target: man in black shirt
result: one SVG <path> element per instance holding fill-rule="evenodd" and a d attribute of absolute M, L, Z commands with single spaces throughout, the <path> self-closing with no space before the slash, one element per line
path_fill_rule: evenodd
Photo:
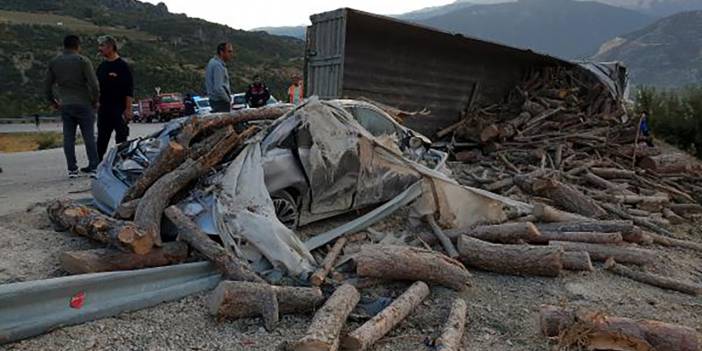
<path fill-rule="evenodd" d="M 133 81 L 132 75 L 128 65 L 118 54 L 116 41 L 110 36 L 101 36 L 98 40 L 100 54 L 104 57 L 104 61 L 97 67 L 97 76 L 100 87 L 100 93 L 98 113 L 98 133 L 97 144 L 98 154 L 101 160 L 106 152 L 111 134 L 115 131 L 115 140 L 118 144 L 126 141 L 129 134 L 128 124 L 132 117 Z"/>
<path fill-rule="evenodd" d="M 268 89 L 265 84 L 261 80 L 259 75 L 255 75 L 253 84 L 249 85 L 245 96 L 247 103 L 251 108 L 256 108 L 260 107 L 265 106 L 270 98 L 270 93 Z"/>

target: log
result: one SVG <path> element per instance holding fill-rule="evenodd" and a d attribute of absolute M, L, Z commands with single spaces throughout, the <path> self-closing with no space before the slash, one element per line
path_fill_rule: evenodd
<path fill-rule="evenodd" d="M 589 182 L 604 189 L 619 192 L 624 191 L 628 188 L 629 184 L 621 184 L 612 182 L 598 176 L 590 172 L 586 172 L 583 178 Z"/>
<path fill-rule="evenodd" d="M 501 189 L 513 186 L 514 185 L 514 181 L 512 177 L 509 177 L 493 183 L 487 184 L 484 188 L 489 191 L 494 192 Z"/>
<path fill-rule="evenodd" d="M 160 231 L 163 212 L 175 195 L 193 181 L 207 173 L 209 169 L 215 166 L 228 154 L 254 133 L 256 127 L 252 127 L 240 134 L 232 132 L 219 142 L 205 155 L 196 160 L 188 159 L 171 172 L 166 174 L 157 180 L 146 192 L 139 203 L 134 218 L 134 222 L 145 234 L 150 235 L 158 246 L 161 241 Z"/>
<path fill-rule="evenodd" d="M 211 295 L 208 301 L 208 309 L 209 313 L 220 318 L 245 318 L 259 316 L 262 310 L 258 303 L 250 305 L 245 305 L 257 296 L 249 295 L 262 292 L 262 297 L 270 300 L 268 289 L 275 294 L 279 314 L 305 313 L 312 311 L 323 303 L 324 297 L 320 289 L 316 288 L 281 286 L 275 286 L 264 283 L 259 283 L 228 281 L 222 281 Z"/>
<path fill-rule="evenodd" d="M 675 225 L 685 223 L 687 222 L 684 218 L 680 216 L 673 211 L 668 208 L 663 208 L 662 211 L 665 219 L 667 219 L 671 224 Z"/>
<path fill-rule="evenodd" d="M 467 235 L 485 241 L 509 244 L 516 244 L 533 240 L 539 237 L 540 232 L 536 226 L 530 222 L 517 222 L 513 223 L 507 223 L 495 225 L 483 225 L 472 228 L 456 229 L 448 230 L 444 232 L 449 239 L 456 241 L 461 235 Z M 437 242 L 437 238 L 429 234 L 422 233 L 420 236 L 422 240 L 431 245 Z"/>
<path fill-rule="evenodd" d="M 107 248 L 103 249 L 99 249 L 75 251 L 66 251 L 61 254 L 60 259 L 61 266 L 63 270 L 72 274 L 79 274 L 116 271 L 165 266 L 181 262 L 185 260 L 188 256 L 188 245 L 181 242 L 169 242 L 164 244 L 162 248 L 153 249 L 148 253 L 144 255 L 140 255 Z"/>
<path fill-rule="evenodd" d="M 471 275 L 460 262 L 437 252 L 430 250 L 406 246 L 384 245 L 365 245 L 355 257 L 357 274 L 361 277 L 383 278 L 390 280 L 405 280 L 412 281 L 421 280 L 445 286 L 458 291 L 463 290 Z"/>
<path fill-rule="evenodd" d="M 614 195 L 613 197 L 620 202 L 627 204 L 663 204 L 669 202 L 668 196 L 650 196 L 628 195 Z"/>
<path fill-rule="evenodd" d="M 686 240 L 682 240 L 664 236 L 652 233 L 646 233 L 651 238 L 654 243 L 664 246 L 673 247 L 678 247 L 690 249 L 702 252 L 702 243 L 699 243 Z"/>
<path fill-rule="evenodd" d="M 179 209 L 174 205 L 164 211 L 169 220 L 177 227 L 179 239 L 184 241 L 214 264 L 223 274 L 225 279 L 246 281 L 264 283 L 265 281 L 252 271 L 247 262 L 243 261 L 238 258 L 233 256 L 223 247 L 209 238 L 209 236 L 205 233 L 190 219 Z"/>
<path fill-rule="evenodd" d="M 515 275 L 531 275 L 553 277 L 558 276 L 563 268 L 561 260 L 563 249 L 553 247 L 518 245 L 507 245 L 493 244 L 463 235 L 458 241 L 458 248 L 461 255 L 460 260 L 468 266 L 499 273 Z"/>
<path fill-rule="evenodd" d="M 533 215 L 539 220 L 545 222 L 564 222 L 585 221 L 592 220 L 588 218 L 577 214 L 576 214 L 559 210 L 547 205 L 536 203 L 533 207 Z"/>
<path fill-rule="evenodd" d="M 607 214 L 605 210 L 599 207 L 593 199 L 572 187 L 554 179 L 546 178 L 532 179 L 527 180 L 526 182 L 522 182 L 520 186 L 523 190 L 539 196 L 551 199 L 561 209 L 587 217 L 594 218 L 599 218 L 603 217 Z M 525 186 L 527 184 L 530 186 Z"/>
<path fill-rule="evenodd" d="M 467 308 L 465 301 L 461 298 L 456 298 L 453 303 L 447 320 L 444 326 L 440 337 L 435 340 L 434 349 L 438 351 L 458 351 L 462 350 L 461 345 L 461 340 L 464 332 Z"/>
<path fill-rule="evenodd" d="M 342 237 L 337 240 L 333 246 L 329 251 L 326 256 L 320 268 L 310 276 L 310 281 L 313 286 L 320 286 L 324 281 L 329 273 L 347 241 L 346 237 Z"/>
<path fill-rule="evenodd" d="M 581 251 L 582 252 L 574 251 L 568 251 L 564 252 L 561 258 L 563 269 L 573 271 L 595 271 L 591 261 L 590 256 L 587 252 Z"/>
<path fill-rule="evenodd" d="M 163 175 L 174 170 L 184 161 L 188 154 L 187 147 L 173 141 L 170 141 L 168 145 L 154 160 L 145 170 L 141 176 L 127 190 L 124 196 L 121 200 L 122 204 L 142 197 L 146 190 Z"/>
<path fill-rule="evenodd" d="M 640 265 L 645 265 L 653 263 L 656 259 L 656 253 L 650 250 L 627 247 L 628 246 L 620 246 L 596 244 L 569 242 L 555 241 L 551 241 L 548 245 L 562 248 L 566 251 L 584 251 L 589 253 L 592 260 L 605 262 L 610 256 L 619 262 Z"/>
<path fill-rule="evenodd" d="M 611 272 L 637 281 L 664 289 L 677 291 L 695 296 L 702 294 L 702 285 L 676 280 L 671 278 L 650 273 L 637 271 L 623 265 L 617 263 L 614 259 L 610 258 L 605 262 L 605 268 Z"/>
<path fill-rule="evenodd" d="M 106 216 L 95 210 L 89 208 L 69 199 L 59 199 L 50 203 L 47 210 L 50 219 L 56 227 L 64 230 L 68 230 L 77 235 L 84 236 L 99 242 L 112 245 L 125 252 L 131 252 L 142 255 L 148 253 L 154 245 L 153 238 L 145 233 L 132 223 L 119 220 Z"/>
<path fill-rule="evenodd" d="M 621 233 L 610 233 L 588 232 L 561 232 L 548 231 L 544 232 L 541 232 L 541 235 L 535 239 L 530 241 L 529 243 L 536 244 L 546 244 L 551 241 L 566 241 L 590 243 L 611 244 L 621 243 L 623 240 Z"/>
<path fill-rule="evenodd" d="M 625 170 L 621 169 L 613 168 L 599 168 L 594 167 L 589 170 L 596 175 L 603 178 L 608 179 L 634 178 L 636 174 L 634 171 Z"/>
<path fill-rule="evenodd" d="M 482 130 L 480 134 L 480 140 L 482 144 L 487 143 L 495 139 L 497 139 L 500 133 L 500 130 L 498 126 L 494 124 L 492 124 Z"/>
<path fill-rule="evenodd" d="M 423 281 L 417 281 L 387 307 L 368 321 L 358 328 L 350 333 L 341 340 L 341 344 L 344 349 L 353 350 L 365 350 L 379 340 L 393 328 L 408 316 L 430 293 L 429 287 Z"/>
<path fill-rule="evenodd" d="M 425 217 L 433 232 L 436 237 L 442 245 L 446 253 L 449 257 L 454 258 L 458 257 L 459 255 L 455 247 L 452 242 L 449 238 L 443 231 L 436 222 L 432 214 Z"/>
<path fill-rule="evenodd" d="M 660 174 L 681 173 L 688 172 L 691 168 L 691 161 L 690 157 L 682 153 L 672 153 L 668 154 L 664 154 L 653 156 L 647 156 L 642 158 L 639 163 L 639 166 L 644 169 L 648 169 Z"/>
<path fill-rule="evenodd" d="M 133 219 L 137 207 L 139 203 L 140 199 L 135 199 L 125 202 L 121 203 L 117 208 L 113 216 L 116 218 L 124 220 L 129 220 Z"/>
<path fill-rule="evenodd" d="M 274 289 L 271 285 L 264 283 L 222 281 L 210 296 L 207 303 L 209 313 L 220 318 L 244 318 L 258 316 L 262 317 L 266 330 L 271 331 L 274 329 L 279 319 L 280 307 L 276 293 Z"/>
<path fill-rule="evenodd" d="M 541 307 L 540 314 L 540 325 L 543 334 L 548 337 L 559 337 L 561 347 L 568 348 L 577 346 L 593 350 L 611 350 L 699 351 L 701 346 L 699 335 L 694 329 L 679 325 L 650 320 L 636 320 L 619 317 L 609 316 L 594 312 L 577 313 L 554 306 L 546 305 Z"/>
<path fill-rule="evenodd" d="M 691 214 L 702 214 L 702 206 L 698 204 L 670 204 L 668 207 L 673 211 L 679 215 L 685 217 Z"/>
<path fill-rule="evenodd" d="M 291 345 L 291 349 L 295 351 L 333 351 L 337 350 L 339 343 L 339 335 L 347 317 L 359 301 L 360 295 L 356 289 L 352 285 L 344 284 L 335 290 L 331 296 L 319 310 L 315 314 L 312 321 L 303 337 Z"/>
<path fill-rule="evenodd" d="M 648 242 L 648 239 L 641 230 L 641 229 L 634 225 L 633 221 L 627 220 L 616 220 L 612 221 L 570 221 L 554 223 L 541 223 L 537 225 L 540 231 L 577 232 L 591 232 L 614 233 L 621 233 L 622 237 L 624 241 L 641 244 Z"/>

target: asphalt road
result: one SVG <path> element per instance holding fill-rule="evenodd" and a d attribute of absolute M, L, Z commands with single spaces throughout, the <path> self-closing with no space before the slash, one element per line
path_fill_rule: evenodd
<path fill-rule="evenodd" d="M 60 123 L 45 122 L 41 124 L 38 129 L 34 124 L 0 124 L 0 133 L 10 133 L 31 132 L 62 131 L 62 127 Z M 130 136 L 139 136 L 147 134 L 151 131 L 157 130 L 162 127 L 163 123 L 153 123 L 149 124 L 139 123 L 130 123 Z"/>
<path fill-rule="evenodd" d="M 89 197 L 90 180 L 87 176 L 74 179 L 68 179 L 64 154 L 62 148 L 39 151 L 15 153 L 0 153 L 0 167 L 2 171 L 0 175 L 0 215 L 26 208 L 33 203 L 50 200 L 59 197 Z M 130 128 L 130 138 L 147 135 L 160 129 L 163 124 L 132 124 Z M 76 152 L 79 168 L 87 165 L 87 157 L 83 145 L 76 145 Z M 22 128 L 23 125 L 0 125 L 0 132 L 13 132 L 30 131 Z M 55 130 L 61 130 L 54 126 Z M 114 144 L 113 138 L 110 144 Z"/>

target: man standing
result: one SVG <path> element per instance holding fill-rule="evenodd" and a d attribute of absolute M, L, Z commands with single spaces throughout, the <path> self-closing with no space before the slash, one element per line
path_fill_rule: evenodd
<path fill-rule="evenodd" d="M 80 50 L 80 39 L 74 35 L 69 35 L 64 38 L 64 52 L 49 62 L 45 84 L 45 96 L 53 107 L 60 110 L 63 124 L 63 148 L 67 163 L 69 177 L 74 178 L 78 176 L 78 170 L 75 152 L 75 143 L 76 127 L 79 126 L 83 138 L 88 159 L 88 166 L 79 170 L 94 176 L 99 161 L 94 136 L 94 108 L 97 103 L 99 92 L 98 83 L 91 62 L 85 57 L 79 54 Z M 56 86 L 56 95 L 53 93 Z"/>
<path fill-rule="evenodd" d="M 302 79 L 298 76 L 293 76 L 293 82 L 288 89 L 289 103 L 296 105 L 298 105 L 302 102 L 304 94 L 303 91 Z"/>
<path fill-rule="evenodd" d="M 231 43 L 220 43 L 217 47 L 217 53 L 208 63 L 206 70 L 205 84 L 211 107 L 213 112 L 229 112 L 231 109 L 230 77 L 225 63 L 229 61 L 233 58 L 234 52 L 233 47 Z"/>
<path fill-rule="evenodd" d="M 97 76 L 100 86 L 100 95 L 98 113 L 98 135 L 97 144 L 98 154 L 101 161 L 107 149 L 112 132 L 115 131 L 115 140 L 118 144 L 126 141 L 129 134 L 128 124 L 132 117 L 133 81 L 132 75 L 128 65 L 119 55 L 115 39 L 106 35 L 98 38 L 99 52 L 105 60 L 97 68 Z"/>
<path fill-rule="evenodd" d="M 647 145 L 647 146 L 651 147 L 655 147 L 651 135 L 651 131 L 649 126 L 648 117 L 648 111 L 642 111 L 640 119 L 639 128 L 640 135 L 644 138 L 643 139 Z"/>
<path fill-rule="evenodd" d="M 245 96 L 247 104 L 252 108 L 258 108 L 266 105 L 270 97 L 270 93 L 268 89 L 264 83 L 263 83 L 258 75 L 255 75 L 253 84 L 249 85 Z"/>

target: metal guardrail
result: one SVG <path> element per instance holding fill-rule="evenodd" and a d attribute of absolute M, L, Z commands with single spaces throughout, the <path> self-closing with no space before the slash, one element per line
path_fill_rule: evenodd
<path fill-rule="evenodd" d="M 176 300 L 215 287 L 222 278 L 209 262 L 193 263 L 129 271 L 86 274 L 41 280 L 0 285 L 0 345 L 38 335 L 63 326 L 76 324 L 107 317 L 156 305 L 168 301 Z"/>

